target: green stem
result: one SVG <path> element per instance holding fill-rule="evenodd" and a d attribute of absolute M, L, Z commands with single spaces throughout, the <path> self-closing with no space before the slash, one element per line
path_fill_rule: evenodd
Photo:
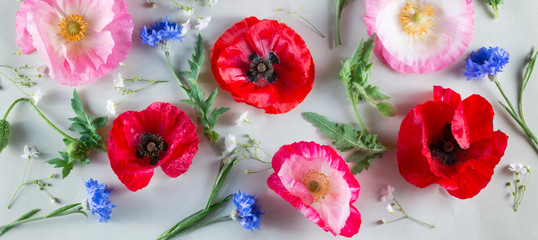
<path fill-rule="evenodd" d="M 369 134 L 369 131 L 367 129 L 360 116 L 357 108 L 357 103 L 354 101 L 352 101 L 352 105 L 354 112 L 355 116 L 364 132 L 367 134 Z"/>
<path fill-rule="evenodd" d="M 182 87 L 189 89 L 191 89 L 191 87 L 188 82 L 183 79 L 179 77 L 174 69 L 173 63 L 171 59 L 170 53 L 168 50 L 164 50 L 167 62 L 170 70 L 173 74 L 176 79 L 177 80 L 181 83 Z"/>
<path fill-rule="evenodd" d="M 512 112 L 516 113 L 516 111 L 510 100 L 509 100 L 502 87 L 499 80 L 495 79 L 497 80 L 494 81 L 497 87 L 501 93 L 506 102 L 512 111 Z"/>
<path fill-rule="evenodd" d="M 50 122 L 48 118 L 43 115 L 43 114 L 31 100 L 26 98 L 19 98 L 12 103 L 6 112 L 3 118 L 4 122 L 12 109 L 17 103 L 22 101 L 26 102 L 32 106 L 37 113 L 47 124 L 64 137 L 72 142 L 76 142 L 80 144 L 82 144 L 81 142 L 70 136 L 65 133 L 58 128 L 51 122 Z"/>
<path fill-rule="evenodd" d="M 336 12 L 335 16 L 336 16 L 335 22 L 336 28 L 336 40 L 335 38 L 336 47 L 339 47 L 337 46 L 342 45 L 341 41 L 340 30 L 340 20 L 341 16 L 340 7 L 341 9 L 340 2 L 341 4 L 340 0 L 335 0 L 336 4 Z"/>
<path fill-rule="evenodd" d="M 383 219 L 383 224 L 386 224 L 396 222 L 406 218 L 408 217 L 404 216 L 402 217 L 401 217 L 397 219 L 389 221 L 384 221 Z"/>
<path fill-rule="evenodd" d="M 500 102 L 503 107 L 507 110 L 512 117 L 520 126 L 527 135 L 531 143 L 537 152 L 538 152 L 538 139 L 534 133 L 526 124 L 517 113 L 514 107 L 504 92 L 502 87 L 499 81 L 496 79 L 494 82 L 504 98 L 508 105 L 508 107 Z"/>
<path fill-rule="evenodd" d="M 536 61 L 538 57 L 538 53 L 535 51 L 535 47 L 532 47 L 528 65 L 526 69 L 524 74 L 520 92 L 518 106 L 519 104 L 519 115 L 521 118 L 522 122 L 526 124 L 525 117 L 524 119 L 523 102 L 524 92 L 532 74 Z"/>
<path fill-rule="evenodd" d="M 317 33 L 318 34 L 323 38 L 325 38 L 325 35 L 319 30 L 308 20 L 303 16 L 295 11 L 291 14 L 293 14 L 297 16 L 302 19 L 310 25 Z"/>
<path fill-rule="evenodd" d="M 189 229 L 195 224 L 197 223 L 209 214 L 220 207 L 226 202 L 231 199 L 232 195 L 233 194 L 231 194 L 227 196 L 227 197 L 213 205 L 208 209 L 207 210 L 205 209 L 198 213 L 193 215 L 189 216 L 188 220 L 184 221 L 184 220 L 177 224 L 171 229 L 165 233 L 160 236 L 157 240 L 162 240 L 169 239 L 179 234 L 180 234 Z"/>
<path fill-rule="evenodd" d="M 234 164 L 238 157 L 239 156 L 234 156 L 233 160 L 228 159 L 232 156 L 229 155 L 225 157 L 225 158 L 221 163 L 220 167 L 209 197 L 208 201 L 206 205 L 205 210 L 207 210 L 210 208 L 221 189 L 226 179 Z"/>
<path fill-rule="evenodd" d="M 494 16 L 496 18 L 498 18 L 498 7 L 496 3 L 493 3 L 492 8 L 493 6 Z"/>
<path fill-rule="evenodd" d="M 528 171 L 528 174 L 527 179 L 521 191 L 521 195 L 519 199 L 516 203 L 514 209 L 516 213 L 522 201 L 528 184 L 529 184 L 531 175 L 531 171 Z"/>
<path fill-rule="evenodd" d="M 435 228 L 436 226 L 422 221 L 410 216 L 400 204 L 393 195 L 393 199 L 394 201 L 398 206 L 404 215 L 405 218 L 409 218 L 409 219 L 418 223 L 422 224 L 431 228 Z"/>
<path fill-rule="evenodd" d="M 178 232 L 175 236 L 180 235 L 188 231 L 191 231 L 202 227 L 213 223 L 224 221 L 232 220 L 232 218 L 228 215 L 224 215 L 226 216 L 223 216 L 211 219 L 203 222 L 196 225 L 194 225 L 188 229 L 184 229 L 184 230 Z"/>

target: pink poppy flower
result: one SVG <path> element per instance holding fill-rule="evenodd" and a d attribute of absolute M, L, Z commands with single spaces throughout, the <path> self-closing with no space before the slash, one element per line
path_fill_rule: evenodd
<path fill-rule="evenodd" d="M 269 187 L 291 204 L 310 220 L 318 225 L 325 231 L 329 231 L 336 236 L 339 235 L 347 237 L 351 237 L 358 232 L 361 222 L 361 215 L 352 204 L 359 196 L 360 186 L 343 159 L 329 146 L 322 146 L 313 142 L 299 142 L 282 146 L 274 156 L 272 162 L 272 166 L 275 172 L 269 178 L 267 182 Z"/>
<path fill-rule="evenodd" d="M 397 71 L 407 73 L 424 73 L 438 71 L 452 64 L 468 47 L 473 38 L 474 18 L 474 9 L 472 0 L 366 0 L 366 11 L 365 18 L 368 34 L 377 33 L 374 51 L 378 58 Z"/>
<path fill-rule="evenodd" d="M 21 3 L 20 9 L 16 15 L 16 22 L 17 42 L 22 54 L 28 54 L 36 50 L 43 58 L 49 69 L 49 75 L 56 81 L 63 85 L 76 86 L 87 84 L 106 74 L 110 70 L 119 66 L 119 62 L 124 60 L 132 44 L 132 38 L 133 24 L 124 0 L 27 0 Z"/>

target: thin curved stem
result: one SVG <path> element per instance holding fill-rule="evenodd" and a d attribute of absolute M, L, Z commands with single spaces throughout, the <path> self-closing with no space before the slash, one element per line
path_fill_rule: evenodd
<path fill-rule="evenodd" d="M 17 103 L 22 101 L 26 102 L 32 106 L 37 113 L 47 124 L 64 137 L 68 139 L 73 142 L 78 142 L 76 143 L 82 144 L 81 142 L 74 138 L 68 135 L 57 127 L 46 117 L 44 115 L 30 99 L 24 98 L 19 98 L 12 103 L 6 112 L 3 118 L 4 122 L 12 109 Z"/>
<path fill-rule="evenodd" d="M 177 80 L 181 83 L 182 87 L 189 89 L 191 89 L 191 87 L 189 83 L 183 79 L 178 76 L 174 68 L 173 63 L 171 59 L 170 53 L 168 50 L 164 50 L 164 51 L 168 65 L 170 70 L 173 74 L 176 79 Z"/>

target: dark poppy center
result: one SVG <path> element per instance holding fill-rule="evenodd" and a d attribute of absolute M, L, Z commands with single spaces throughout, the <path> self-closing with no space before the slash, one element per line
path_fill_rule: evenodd
<path fill-rule="evenodd" d="M 451 129 L 451 124 L 446 124 L 441 134 L 435 138 L 429 146 L 431 153 L 432 157 L 440 162 L 444 165 L 455 165 L 458 161 L 458 156 L 462 154 L 463 152 L 453 135 Z"/>
<path fill-rule="evenodd" d="M 159 136 L 154 134 L 148 133 L 144 133 L 140 138 L 137 147 L 136 156 L 141 159 L 148 157 L 150 158 L 150 165 L 157 165 L 160 160 L 159 156 L 162 152 L 167 150 L 168 146 L 166 142 Z"/>
<path fill-rule="evenodd" d="M 317 181 L 313 180 L 309 182 L 307 187 L 310 192 L 312 193 L 316 193 L 320 191 L 321 187 L 319 183 Z"/>
<path fill-rule="evenodd" d="M 273 52 L 269 52 L 268 57 L 261 57 L 256 53 L 251 54 L 249 57 L 250 65 L 250 70 L 246 74 L 247 79 L 251 82 L 256 83 L 259 79 L 263 79 L 269 83 L 273 83 L 276 79 L 277 75 L 274 71 L 273 64 L 279 64 L 280 62 L 278 56 Z"/>

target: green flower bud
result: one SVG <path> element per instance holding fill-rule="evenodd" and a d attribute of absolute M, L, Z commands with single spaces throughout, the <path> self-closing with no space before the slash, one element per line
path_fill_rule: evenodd
<path fill-rule="evenodd" d="M 393 105 L 387 102 L 381 102 L 377 104 L 376 105 L 376 106 L 379 112 L 384 116 L 388 117 L 392 117 L 396 115 L 396 110 Z"/>
<path fill-rule="evenodd" d="M 0 120 L 0 154 L 4 148 L 8 145 L 10 138 L 10 131 L 9 124 L 8 122 L 4 120 Z"/>
<path fill-rule="evenodd" d="M 67 153 L 70 158 L 73 158 L 78 159 L 77 155 L 79 154 L 77 152 L 79 151 L 80 147 L 78 142 L 71 142 L 67 147 Z"/>

